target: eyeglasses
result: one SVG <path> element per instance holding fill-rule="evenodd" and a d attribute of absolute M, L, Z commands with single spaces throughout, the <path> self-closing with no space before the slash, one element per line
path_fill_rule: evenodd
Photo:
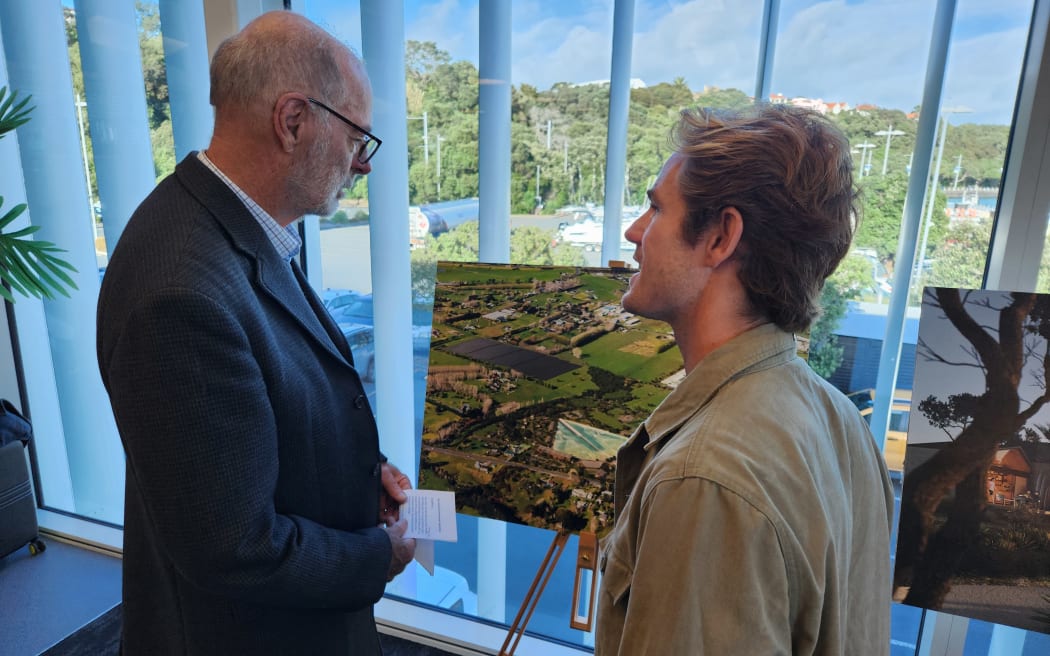
<path fill-rule="evenodd" d="M 364 135 L 360 140 L 360 145 L 356 154 L 359 164 L 366 164 L 375 154 L 382 143 L 382 140 L 327 105 L 311 97 L 307 97 L 307 101 L 324 109 L 346 124 Z"/>

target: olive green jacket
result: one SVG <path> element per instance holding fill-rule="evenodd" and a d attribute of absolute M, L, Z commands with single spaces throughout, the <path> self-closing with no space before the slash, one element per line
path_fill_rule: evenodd
<path fill-rule="evenodd" d="M 603 543 L 600 564 L 603 574 L 597 613 L 596 656 L 661 654 L 756 655 L 792 654 L 865 655 L 889 654 L 890 542 L 893 496 L 885 464 L 868 428 L 855 407 L 797 356 L 793 336 L 769 324 L 744 333 L 707 356 L 634 434 L 618 454 L 616 481 L 616 526 Z"/>

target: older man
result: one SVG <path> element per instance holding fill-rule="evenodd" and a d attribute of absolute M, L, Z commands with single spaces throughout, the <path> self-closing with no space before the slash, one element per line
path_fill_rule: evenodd
<path fill-rule="evenodd" d="M 371 90 L 362 62 L 337 40 L 301 16 L 287 11 L 263 15 L 218 47 L 211 66 L 214 137 L 206 151 L 192 153 L 140 204 L 115 249 L 103 282 L 98 311 L 98 360 L 127 456 L 123 601 L 125 654 L 380 654 L 372 608 L 387 584 L 412 559 L 414 547 L 395 511 L 410 483 L 380 453 L 375 422 L 345 339 L 310 287 L 295 259 L 301 245 L 293 223 L 305 214 L 328 214 L 357 175 L 367 174 L 380 140 L 371 134 Z"/>
<path fill-rule="evenodd" d="M 893 500 L 885 465 L 867 427 L 854 406 L 797 357 L 793 332 L 804 331 L 814 317 L 822 285 L 848 251 L 854 230 L 854 193 L 848 144 L 842 135 L 818 114 L 793 108 L 761 106 L 738 114 L 686 111 L 677 126 L 674 152 L 649 192 L 650 208 L 626 231 L 640 266 L 621 302 L 626 310 L 671 324 L 688 374 L 619 452 L 616 480 L 616 525 L 603 546 L 601 599 L 598 606 L 596 650 L 597 656 L 654 654 L 729 655 L 887 654 L 889 650 L 890 528 Z"/>

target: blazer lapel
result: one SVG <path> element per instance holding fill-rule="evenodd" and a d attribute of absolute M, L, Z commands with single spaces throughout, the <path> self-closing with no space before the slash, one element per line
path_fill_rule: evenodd
<path fill-rule="evenodd" d="M 257 263 L 257 282 L 260 288 L 287 311 L 310 335 L 314 339 L 336 358 L 348 365 L 352 362 L 337 347 L 331 333 L 323 326 L 320 313 L 328 314 L 317 299 L 319 312 L 312 307 L 306 291 L 296 279 L 291 264 L 280 259 L 275 253 L 273 258 L 259 259 Z M 308 294 L 314 295 L 311 289 Z"/>
<path fill-rule="evenodd" d="M 352 358 L 346 341 L 309 285 L 301 286 L 297 280 L 291 264 L 280 257 L 256 220 L 233 191 L 198 159 L 196 152 L 191 152 L 177 167 L 176 174 L 190 192 L 209 209 L 226 232 L 234 248 L 241 252 L 254 263 L 255 283 L 260 290 L 275 301 L 313 339 L 334 357 L 347 366 L 351 366 Z"/>
<path fill-rule="evenodd" d="M 325 331 L 339 351 L 349 362 L 353 361 L 351 350 L 345 337 L 309 283 L 304 273 L 296 261 L 291 261 L 291 269 L 302 292 Z"/>

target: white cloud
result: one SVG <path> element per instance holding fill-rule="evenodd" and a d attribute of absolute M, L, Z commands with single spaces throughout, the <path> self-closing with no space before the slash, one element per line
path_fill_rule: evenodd
<path fill-rule="evenodd" d="M 908 111 L 921 103 L 934 16 L 934 0 L 797 0 L 782 3 L 771 87 L 772 92 L 859 104 L 865 102 Z M 757 0 L 637 0 L 631 76 L 653 84 L 683 77 L 695 91 L 708 85 L 754 92 L 763 1 Z M 579 83 L 610 77 L 614 0 L 515 0 L 512 4 L 512 80 L 515 85 L 527 83 L 545 90 L 557 82 Z M 1033 0 L 961 0 L 957 10 L 942 106 L 965 105 L 975 110 L 966 120 L 1008 124 L 1017 88 L 1017 79 Z M 455 59 L 478 63 L 478 0 L 415 0 L 406 11 L 406 39 L 433 41 Z M 333 0 L 310 0 L 341 9 L 326 14 L 330 29 L 358 48 L 360 43 L 359 12 Z"/>
<path fill-rule="evenodd" d="M 649 24 L 636 32 L 633 45 L 633 75 L 651 84 L 671 81 L 682 76 L 695 91 L 707 85 L 753 92 L 756 78 L 759 34 L 763 3 L 756 0 L 745 2 L 725 2 L 717 1 L 695 1 L 673 4 L 666 2 L 641 2 L 636 10 L 636 24 Z M 639 13 L 647 16 L 642 23 L 638 21 Z"/>
<path fill-rule="evenodd" d="M 573 18 L 551 16 L 537 20 L 526 28 L 516 30 L 512 37 L 512 78 L 515 84 L 527 83 L 544 90 L 559 82 L 581 82 L 608 78 L 610 73 L 612 29 L 611 2 L 607 2 L 608 7 L 592 7 L 589 12 Z M 524 25 L 524 16 L 536 15 L 531 7 L 515 4 L 513 10 L 514 26 Z"/>
<path fill-rule="evenodd" d="M 818 3 L 797 13 L 784 23 L 778 40 L 773 77 L 773 87 L 784 95 L 815 97 L 854 104 L 869 103 L 906 110 L 920 103 L 931 36 L 932 10 L 929 4 L 903 0 L 848 5 L 841 0 Z"/>
<path fill-rule="evenodd" d="M 1017 95 L 1020 71 L 1027 35 L 1027 29 L 1017 28 L 953 42 L 949 52 L 948 70 L 942 103 L 942 107 L 963 106 L 973 110 L 974 114 L 960 116 L 955 122 L 994 122 L 1002 124 L 1009 124 Z"/>
<path fill-rule="evenodd" d="M 406 39 L 418 41 L 433 41 L 437 47 L 448 52 L 454 61 L 461 60 L 469 61 L 477 65 L 478 61 L 478 5 L 474 3 L 464 3 L 459 0 L 441 0 L 421 7 L 417 16 L 413 20 L 406 16 Z"/>

